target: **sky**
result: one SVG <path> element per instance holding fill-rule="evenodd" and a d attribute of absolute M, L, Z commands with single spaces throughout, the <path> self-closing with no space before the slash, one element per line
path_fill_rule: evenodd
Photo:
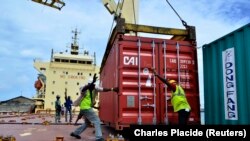
<path fill-rule="evenodd" d="M 81 32 L 79 36 L 79 44 L 81 49 L 89 50 L 91 55 L 96 51 L 97 61 L 97 65 L 100 65 L 108 40 L 109 35 L 112 27 L 113 18 L 102 4 L 101 0 L 63 0 L 66 4 L 61 11 L 27 0 L 9 0 L 1 3 L 0 8 L 0 78 L 0 101 L 7 100 L 21 95 L 30 98 L 35 95 L 36 91 L 34 87 L 34 83 L 37 79 L 38 73 L 33 66 L 33 59 L 39 59 L 49 62 L 52 48 L 56 52 L 68 50 L 71 42 L 72 32 L 76 27 Z M 168 0 L 178 13 L 187 24 L 195 26 L 196 30 L 200 89 L 201 95 L 203 94 L 203 82 L 202 49 L 202 45 L 209 43 L 245 25 L 250 22 L 250 0 Z M 177 16 L 170 7 L 165 0 L 140 0 L 139 5 L 139 17 L 138 24 L 174 28 L 185 29 Z M 201 104 L 203 103 L 201 96 Z"/>

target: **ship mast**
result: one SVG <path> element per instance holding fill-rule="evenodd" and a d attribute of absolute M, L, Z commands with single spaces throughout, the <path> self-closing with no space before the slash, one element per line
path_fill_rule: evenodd
<path fill-rule="evenodd" d="M 77 33 L 81 33 L 76 30 L 78 29 L 76 29 L 73 31 L 71 32 L 74 33 L 74 36 L 72 37 L 73 41 L 73 43 L 71 43 L 71 54 L 74 55 L 78 55 L 79 53 L 79 46 L 77 41 L 78 39 L 77 35 L 79 34 Z"/>

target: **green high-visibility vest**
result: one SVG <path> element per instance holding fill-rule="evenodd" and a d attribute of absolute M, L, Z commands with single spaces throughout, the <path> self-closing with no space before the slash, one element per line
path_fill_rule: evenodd
<path fill-rule="evenodd" d="M 172 90 L 171 101 L 172 105 L 174 110 L 174 112 L 178 112 L 180 110 L 185 109 L 190 111 L 191 109 L 191 108 L 186 98 L 184 90 L 178 85 L 176 85 L 176 90 L 174 93 Z"/>
<path fill-rule="evenodd" d="M 80 108 L 81 110 L 85 110 L 90 109 L 92 104 L 90 95 L 90 91 L 88 89 L 86 92 L 86 95 L 82 100 L 80 104 Z"/>

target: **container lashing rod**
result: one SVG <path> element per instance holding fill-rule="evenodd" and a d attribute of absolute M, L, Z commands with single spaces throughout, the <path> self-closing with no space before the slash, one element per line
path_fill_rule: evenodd
<path fill-rule="evenodd" d="M 167 86 L 165 83 L 164 87 L 165 93 L 164 92 L 165 96 L 165 110 L 166 108 L 165 113 L 165 124 L 168 125 L 169 124 L 168 117 L 168 101 L 167 90 Z M 167 63 L 166 59 L 167 57 L 166 53 L 167 45 L 166 47 L 166 43 L 165 39 L 163 43 L 164 55 L 164 77 L 167 81 L 167 69 L 166 71 L 167 66 L 166 63 L 167 65 L 166 61 Z"/>
<path fill-rule="evenodd" d="M 138 40 L 138 44 L 137 42 L 138 50 L 138 105 L 139 103 L 138 107 L 139 105 L 138 110 L 138 124 L 140 125 L 142 124 L 141 109 L 141 105 L 142 107 L 141 102 L 141 78 L 140 74 L 141 76 L 140 70 L 141 72 L 141 68 L 140 64 L 141 66 L 140 62 L 141 60 L 140 56 L 141 42 L 139 38 Z"/>
<path fill-rule="evenodd" d="M 156 124 L 156 105 L 155 107 L 156 101 L 156 92 L 155 85 L 156 81 L 154 76 L 153 81 L 154 81 L 153 84 L 153 90 L 154 104 L 153 103 L 154 107 L 153 122 L 153 124 Z M 153 68 L 155 68 L 155 42 L 153 39 L 152 46 L 152 51 L 153 53 L 152 58 Z"/>
<path fill-rule="evenodd" d="M 176 44 L 177 53 L 177 57 L 178 71 L 178 83 L 180 86 L 180 54 L 179 56 L 180 48 L 178 41 Z"/>

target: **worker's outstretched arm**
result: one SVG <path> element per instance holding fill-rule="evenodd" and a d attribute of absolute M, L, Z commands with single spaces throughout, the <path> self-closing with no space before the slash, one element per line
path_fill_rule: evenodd
<path fill-rule="evenodd" d="M 155 76 L 159 78 L 160 80 L 161 81 L 169 87 L 170 87 L 170 89 L 175 91 L 175 87 L 174 89 L 173 86 L 165 79 L 158 74 L 155 69 L 152 69 Z"/>
<path fill-rule="evenodd" d="M 113 88 L 103 88 L 103 92 L 114 91 L 115 92 L 119 92 L 119 88 L 117 87 Z"/>
<path fill-rule="evenodd" d="M 65 102 L 67 99 L 67 93 L 65 91 Z"/>

